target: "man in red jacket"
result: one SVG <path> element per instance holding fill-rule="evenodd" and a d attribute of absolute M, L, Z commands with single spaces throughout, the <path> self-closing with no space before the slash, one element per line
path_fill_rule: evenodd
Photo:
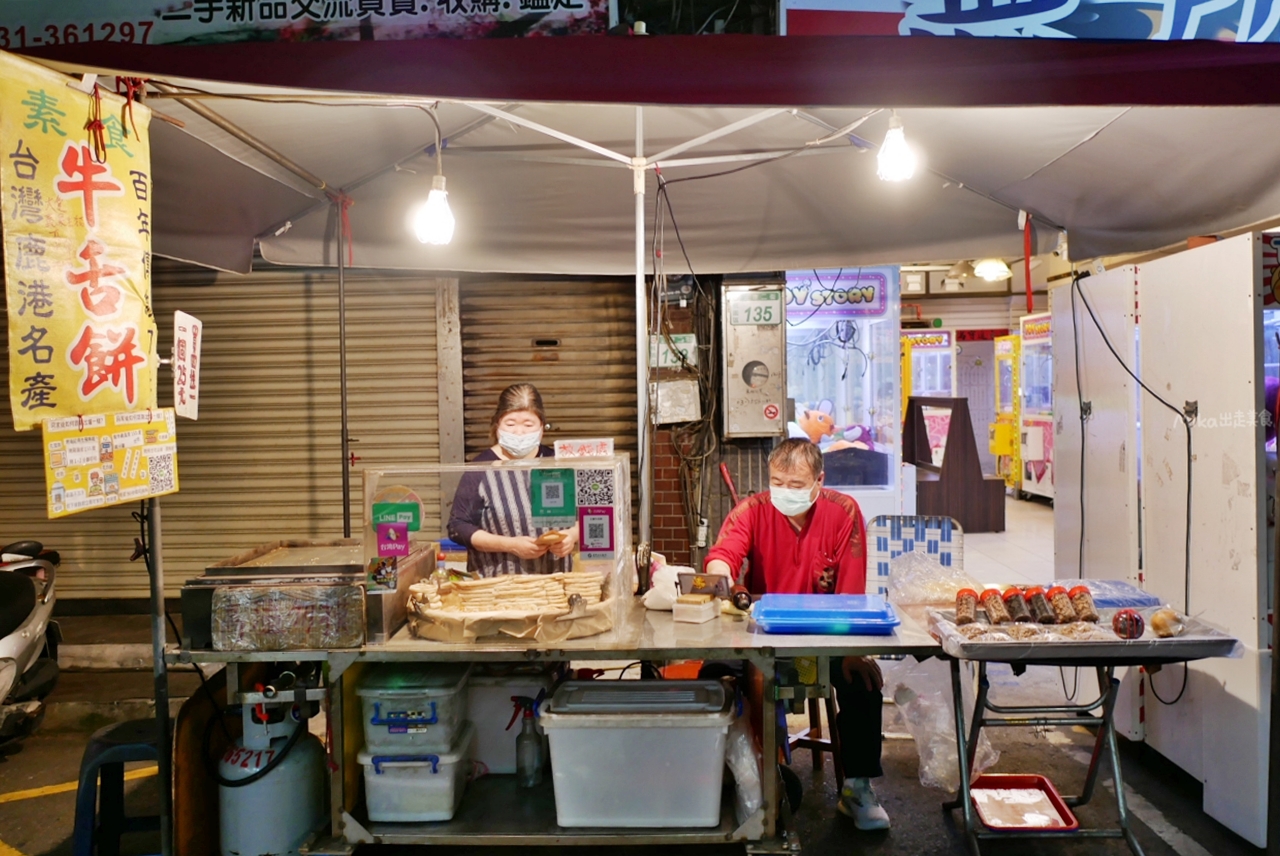
<path fill-rule="evenodd" d="M 727 517 L 705 563 L 705 571 L 736 577 L 744 559 L 750 561 L 746 584 L 752 594 L 863 594 L 866 586 L 866 533 L 861 511 L 854 499 L 823 487 L 823 457 L 817 446 L 805 439 L 787 439 L 769 457 L 770 489 L 740 502 Z M 831 678 L 839 709 L 836 723 L 845 775 L 838 810 L 852 818 L 860 830 L 888 829 L 890 821 L 873 790 L 869 779 L 883 775 L 880 763 L 882 740 L 881 721 L 883 680 L 877 663 L 871 658 L 850 657 L 832 663 Z"/>

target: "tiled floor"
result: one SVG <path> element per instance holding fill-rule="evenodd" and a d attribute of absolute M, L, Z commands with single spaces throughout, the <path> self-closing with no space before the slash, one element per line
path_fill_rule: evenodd
<path fill-rule="evenodd" d="M 1036 584 L 1054 580 L 1054 517 L 1052 507 L 1043 502 L 1008 498 L 1006 502 L 1006 531 L 999 533 L 965 533 L 964 538 L 964 570 L 978 581 L 995 584 Z"/>

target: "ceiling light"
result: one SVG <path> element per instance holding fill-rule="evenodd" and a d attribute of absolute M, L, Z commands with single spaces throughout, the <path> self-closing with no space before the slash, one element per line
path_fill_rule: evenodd
<path fill-rule="evenodd" d="M 957 262 L 947 270 L 946 278 L 953 278 L 958 279 L 973 278 L 976 274 L 973 266 L 969 261 L 962 260 Z"/>
<path fill-rule="evenodd" d="M 989 258 L 977 261 L 974 266 L 975 273 L 984 280 L 990 282 L 995 282 L 1010 279 L 1013 272 L 1003 260 L 996 258 Z"/>
<path fill-rule="evenodd" d="M 916 157 L 906 142 L 902 121 L 894 111 L 890 119 L 889 127 L 877 156 L 878 166 L 877 175 L 881 180 L 896 182 L 907 180 L 913 176 L 916 166 Z"/>
<path fill-rule="evenodd" d="M 418 211 L 414 219 L 414 230 L 419 241 L 425 244 L 445 245 L 451 242 L 455 226 L 455 220 L 448 204 L 444 175 L 435 175 L 432 181 L 432 187 L 425 203 Z"/>
<path fill-rule="evenodd" d="M 437 169 L 426 201 L 413 216 L 413 227 L 418 240 L 424 244 L 439 245 L 449 244 L 454 232 L 455 220 L 448 203 L 445 177 L 443 173 L 442 156 L 442 136 L 439 123 L 433 109 L 423 108 L 424 112 L 432 119 L 436 134 L 436 144 L 434 153 Z"/>

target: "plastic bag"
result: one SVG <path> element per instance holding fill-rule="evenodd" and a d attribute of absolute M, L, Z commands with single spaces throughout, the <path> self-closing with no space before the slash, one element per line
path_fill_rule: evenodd
<path fill-rule="evenodd" d="M 693 572 L 692 568 L 664 564 L 652 570 L 651 587 L 643 596 L 643 602 L 645 607 L 650 610 L 671 611 L 676 600 L 680 595 L 680 587 L 678 577 L 679 572 Z"/>
<path fill-rule="evenodd" d="M 902 554 L 889 562 L 890 573 L 887 589 L 888 600 L 894 605 L 953 603 L 957 592 L 962 588 L 983 589 L 980 584 L 961 570 L 952 566 L 945 566 L 927 554 L 919 551 Z"/>
<path fill-rule="evenodd" d="M 904 660 L 887 683 L 894 685 L 893 698 L 901 713 L 907 729 L 914 739 L 919 757 L 919 778 L 922 785 L 952 792 L 959 790 L 959 768 L 949 668 L 948 663 L 935 659 L 918 662 Z M 984 732 L 980 735 L 971 776 L 971 780 L 994 765 L 1000 758 Z M 962 691 L 965 697 L 965 709 L 971 711 L 974 694 L 967 667 L 962 663 Z"/>
<path fill-rule="evenodd" d="M 725 761 L 735 781 L 735 816 L 739 824 L 745 824 L 762 806 L 763 802 L 760 769 L 760 760 L 755 750 L 753 736 L 748 716 L 744 714 L 736 717 L 731 724 L 726 739 Z"/>

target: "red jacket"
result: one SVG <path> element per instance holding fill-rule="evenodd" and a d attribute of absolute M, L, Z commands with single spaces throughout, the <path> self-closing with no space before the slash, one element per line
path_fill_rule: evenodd
<path fill-rule="evenodd" d="M 833 490 L 822 489 L 801 530 L 797 532 L 787 518 L 772 505 L 768 490 L 741 501 L 726 518 L 716 543 L 707 554 L 706 562 L 716 559 L 726 561 L 735 577 L 745 557 L 751 562 L 746 584 L 753 594 L 865 593 L 867 556 L 865 526 L 859 506 L 852 498 Z"/>

